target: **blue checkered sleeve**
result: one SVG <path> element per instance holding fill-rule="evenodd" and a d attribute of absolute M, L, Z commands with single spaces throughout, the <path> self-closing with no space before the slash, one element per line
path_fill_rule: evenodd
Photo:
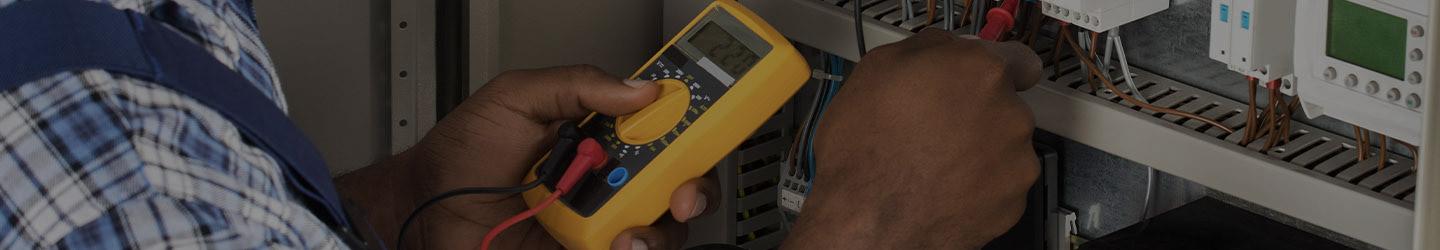
<path fill-rule="evenodd" d="M 272 156 L 248 143 L 230 121 L 195 100 L 156 84 L 101 70 L 84 70 L 57 74 L 29 82 L 18 88 L 0 91 L 0 249 L 139 249 L 182 248 L 232 249 L 275 248 L 345 248 L 331 232 L 286 189 L 281 168 Z M 142 12 L 194 38 L 224 64 L 237 71 L 283 110 L 286 105 L 268 55 L 262 47 L 246 0 L 175 0 L 171 1 L 117 0 L 109 3 L 117 8 Z M 1 9 L 15 0 L 0 0 Z"/>

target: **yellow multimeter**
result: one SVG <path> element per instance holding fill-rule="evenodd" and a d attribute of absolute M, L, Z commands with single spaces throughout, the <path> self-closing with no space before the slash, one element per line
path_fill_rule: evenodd
<path fill-rule="evenodd" d="M 672 192 L 683 182 L 703 175 L 777 111 L 809 79 L 808 65 L 792 45 L 777 31 L 752 12 L 732 0 L 717 0 L 711 4 L 630 78 L 654 80 L 663 89 L 656 101 L 636 113 L 619 117 L 592 114 L 578 126 L 582 136 L 598 140 L 611 159 L 597 170 L 587 174 L 570 192 L 562 195 L 558 202 L 539 212 L 537 218 L 552 236 L 569 249 L 607 249 L 614 238 L 625 229 L 650 225 L 666 212 Z M 546 178 L 552 181 L 522 194 L 528 205 L 535 206 L 554 191 L 554 178 Z M 537 177 L 533 168 L 524 181 L 534 181 Z"/>

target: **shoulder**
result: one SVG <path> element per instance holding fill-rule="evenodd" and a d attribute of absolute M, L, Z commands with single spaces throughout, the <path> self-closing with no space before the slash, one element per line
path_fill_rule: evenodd
<path fill-rule="evenodd" d="M 287 192 L 281 171 L 273 157 L 246 142 L 231 122 L 197 101 L 156 84 L 101 70 L 86 70 L 60 73 L 26 83 L 17 88 L 0 90 L 0 177 L 0 219 L 0 244 L 0 248 L 45 248 L 85 243 L 98 249 L 118 241 L 155 247 L 154 237 L 175 243 L 218 244 L 210 241 L 189 241 L 186 237 L 260 237 L 264 247 L 334 247 L 334 236 Z M 174 1 L 101 1 L 120 9 L 141 12 L 194 39 L 222 63 L 244 76 L 282 109 L 286 108 L 273 67 L 259 40 L 247 5 L 240 9 L 237 1 L 178 0 Z M 0 0 L 0 10 L 17 1 Z"/>
<path fill-rule="evenodd" d="M 98 70 L 64 73 L 30 82 L 16 89 L 0 92 L 0 158 L 0 217 L 12 219 L 0 222 L 0 248 L 60 246 L 77 237 L 95 241 L 96 246 L 113 241 L 125 242 L 144 241 L 147 234 L 176 242 L 185 242 L 184 237 L 215 237 L 219 234 L 267 238 L 261 242 L 278 242 L 274 246 L 308 247 L 334 245 L 334 236 L 287 192 L 280 167 L 271 156 L 245 142 L 232 123 L 194 100 L 151 83 Z"/>
<path fill-rule="evenodd" d="M 260 38 L 250 0 L 93 0 L 99 3 L 109 5 L 119 10 L 125 10 L 145 14 L 153 20 L 168 25 L 176 31 L 191 38 L 199 45 L 205 48 L 215 59 L 239 73 L 270 99 L 282 110 L 286 110 L 287 106 L 274 65 Z M 0 10 L 13 4 L 21 2 L 20 0 L 0 0 Z M 7 37 L 6 39 L 26 39 L 23 37 Z"/>

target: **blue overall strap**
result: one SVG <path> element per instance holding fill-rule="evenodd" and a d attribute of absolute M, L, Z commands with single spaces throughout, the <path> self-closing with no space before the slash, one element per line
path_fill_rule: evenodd
<path fill-rule="evenodd" d="M 288 185 L 317 217 L 334 227 L 349 229 L 351 224 L 345 214 L 321 155 L 272 100 L 263 95 L 240 75 L 222 64 L 202 47 L 174 30 L 139 13 L 119 10 L 110 6 L 81 0 L 44 0 L 40 1 L 19 1 L 0 10 L 0 63 L 0 90 L 11 90 L 25 83 L 62 72 L 93 69 L 102 69 L 153 82 L 190 97 L 221 114 L 235 124 L 243 136 L 277 159 L 283 168 Z"/>

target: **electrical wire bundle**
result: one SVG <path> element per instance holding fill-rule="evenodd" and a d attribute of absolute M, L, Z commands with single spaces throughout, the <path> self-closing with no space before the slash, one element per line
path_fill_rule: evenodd
<path fill-rule="evenodd" d="M 792 169 L 805 169 L 802 179 L 806 181 L 806 195 L 813 187 L 813 182 L 816 172 L 816 159 L 814 155 L 814 133 L 825 110 L 843 83 L 838 80 L 825 79 L 818 89 L 810 105 L 810 109 L 800 127 L 798 133 L 789 153 L 787 161 Z M 831 75 L 839 75 L 843 74 L 845 60 L 833 55 L 827 55 L 825 65 L 827 73 Z"/>
<path fill-rule="evenodd" d="M 1285 101 L 1279 90 L 1281 86 L 1279 78 L 1265 83 L 1266 93 L 1268 99 L 1262 114 L 1257 105 L 1257 92 L 1259 80 L 1253 77 L 1247 77 L 1248 92 L 1249 96 L 1247 108 L 1245 114 L 1246 118 L 1244 135 L 1240 141 L 1240 145 L 1247 145 L 1263 136 L 1265 140 L 1261 151 L 1268 151 L 1282 142 L 1290 143 L 1290 129 L 1294 114 L 1298 108 L 1299 102 L 1298 96 L 1289 101 Z"/>
<path fill-rule="evenodd" d="M 1094 61 L 1082 59 L 1079 60 L 1090 73 L 1091 76 L 1098 78 L 1100 83 L 1114 94 L 1133 105 L 1151 111 L 1179 116 L 1206 123 L 1229 133 L 1235 133 L 1234 129 L 1224 125 L 1214 120 L 1191 113 L 1164 107 L 1155 106 L 1137 99 L 1125 93 L 1118 88 L 1109 77 L 1105 76 Z M 1068 44 L 1076 55 L 1083 55 L 1085 54 L 1081 48 L 1075 40 L 1069 38 L 1065 34 L 1069 32 L 1068 25 L 1061 25 L 1058 41 L 1059 40 Z"/>
<path fill-rule="evenodd" d="M 1371 146 L 1371 135 L 1372 131 L 1363 128 L 1356 125 L 1351 125 L 1354 127 L 1355 133 L 1357 160 L 1362 161 L 1366 160 L 1373 153 L 1369 150 Z M 1388 137 L 1382 134 L 1374 133 L 1379 135 L 1379 139 L 1376 143 L 1379 147 L 1377 152 L 1372 152 L 1379 157 L 1377 167 L 1377 171 L 1382 170 L 1390 163 L 1388 157 L 1388 146 L 1389 142 Z M 1418 153 L 1413 145 L 1407 144 L 1398 140 L 1394 141 L 1406 147 L 1412 152 L 1412 156 L 1418 161 Z M 1412 170 L 1414 169 L 1414 165 L 1412 165 Z"/>
<path fill-rule="evenodd" d="M 1299 97 L 1294 97 L 1289 101 L 1285 101 L 1283 96 L 1279 92 L 1280 80 L 1273 80 L 1266 83 L 1268 101 L 1264 113 L 1257 116 L 1257 93 L 1258 79 L 1251 77 L 1246 77 L 1249 90 L 1249 102 L 1245 113 L 1246 117 L 1244 136 L 1240 141 L 1240 145 L 1247 145 L 1263 136 L 1266 139 L 1261 151 L 1268 151 L 1281 142 L 1289 143 L 1291 139 L 1289 135 L 1294 113 L 1299 109 Z M 1363 161 L 1370 158 L 1372 154 L 1378 157 L 1377 171 L 1382 170 L 1390 164 L 1389 155 L 1389 144 L 1391 140 L 1386 136 L 1352 124 L 1356 146 L 1356 160 Z M 1404 146 L 1411 151 L 1414 157 L 1419 158 L 1415 146 L 1394 139 L 1394 142 Z M 1379 134 L 1378 142 L 1374 142 L 1378 147 L 1378 151 L 1371 152 L 1371 133 Z"/>

